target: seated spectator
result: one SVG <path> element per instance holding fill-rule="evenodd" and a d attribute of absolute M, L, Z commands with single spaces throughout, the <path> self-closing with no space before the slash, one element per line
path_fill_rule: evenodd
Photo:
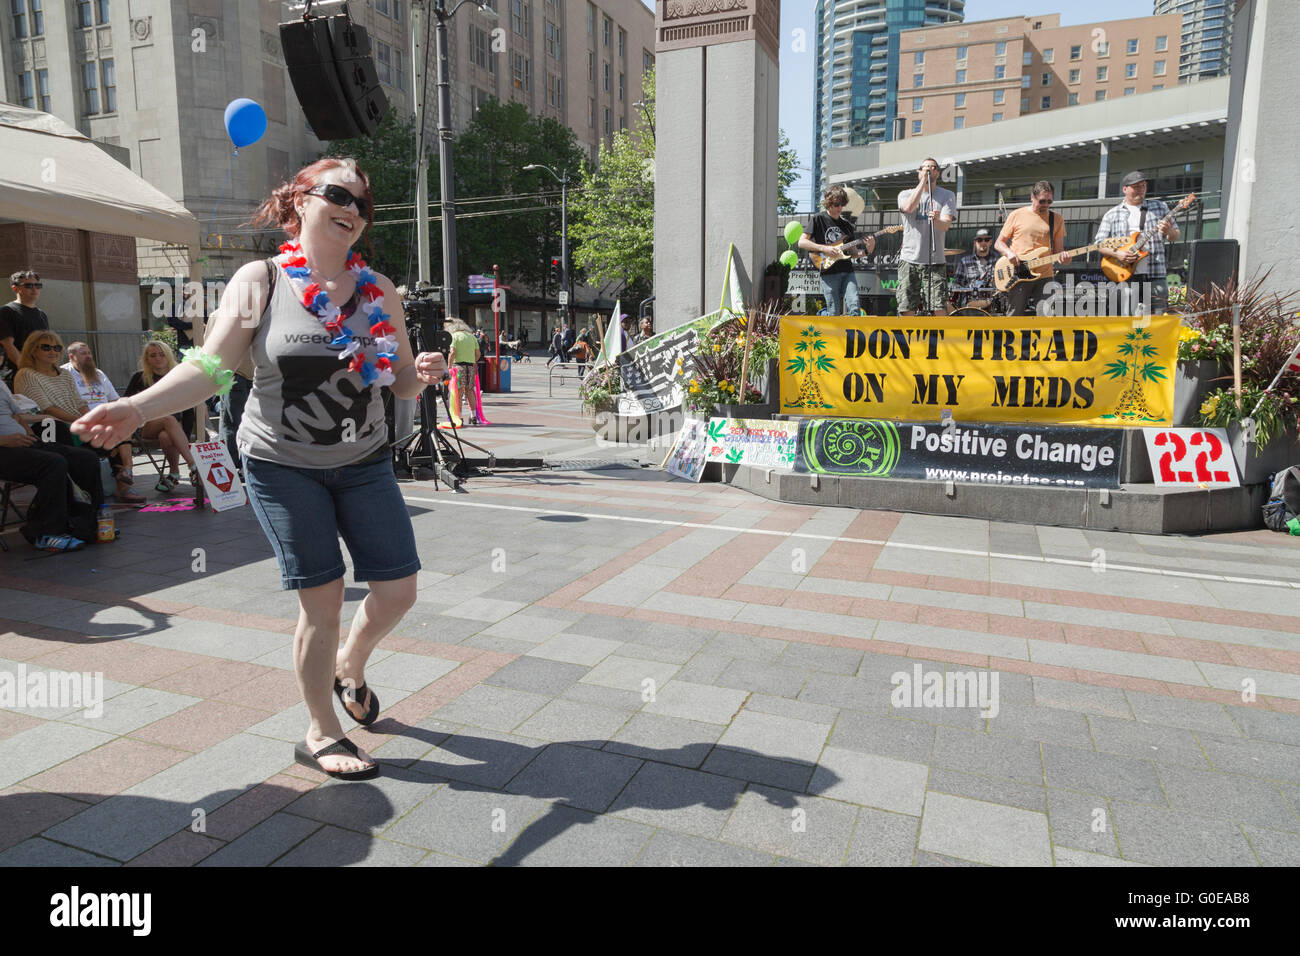
<path fill-rule="evenodd" d="M 165 493 L 170 491 L 180 482 L 179 459 L 184 456 L 188 467 L 190 483 L 197 487 L 197 469 L 190 451 L 188 437 L 193 419 L 193 410 L 146 421 L 139 431 L 143 439 L 158 439 L 168 465 L 168 473 L 161 479 L 157 488 Z M 140 370 L 135 373 L 128 384 L 125 395 L 129 397 L 143 391 L 176 367 L 175 355 L 165 343 L 155 340 L 145 345 L 140 358 Z"/>
<path fill-rule="evenodd" d="M 20 532 L 36 548 L 53 552 L 78 550 L 95 537 L 88 533 L 103 501 L 99 470 L 99 456 L 89 446 L 75 447 L 55 443 L 45 444 L 39 443 L 29 426 L 39 424 L 47 416 L 21 413 L 11 391 L 0 381 L 0 480 L 22 482 L 36 486 L 36 496 L 28 506 L 26 522 Z M 77 528 L 86 538 L 72 534 L 71 518 L 75 493 L 72 481 L 89 501 L 91 511 L 81 523 L 86 528 Z"/>
<path fill-rule="evenodd" d="M 118 400 L 119 396 L 115 388 L 104 372 L 98 369 L 89 346 L 83 342 L 73 342 L 65 353 L 70 360 L 59 367 L 71 374 L 79 396 L 84 406 L 91 408 L 108 401 Z M 130 442 L 124 442 L 111 451 L 117 463 L 117 473 L 124 469 L 130 474 L 133 464 L 133 450 Z"/>
<path fill-rule="evenodd" d="M 59 360 L 62 356 L 63 344 L 56 332 L 40 330 L 28 336 L 20 356 L 19 369 L 15 378 L 15 391 L 26 396 L 36 403 L 42 416 L 55 419 L 54 441 L 60 444 L 76 446 L 82 444 L 72 434 L 68 426 L 89 409 L 77 389 L 73 374 L 60 367 Z M 124 503 L 141 504 L 146 500 L 133 491 L 132 458 L 131 444 L 128 440 L 110 449 L 93 449 L 97 454 L 109 457 L 116 484 L 115 498 Z"/>

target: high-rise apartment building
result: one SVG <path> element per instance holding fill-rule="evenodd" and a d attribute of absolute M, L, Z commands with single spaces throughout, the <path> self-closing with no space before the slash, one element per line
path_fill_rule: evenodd
<path fill-rule="evenodd" d="M 195 213 L 205 237 L 230 233 L 284 177 L 325 150 L 305 122 L 280 49 L 278 23 L 296 15 L 283 3 L 234 4 L 220 0 L 155 0 L 151 4 L 114 0 L 0 0 L 0 99 L 53 113 L 128 163 L 135 172 Z M 594 158 L 599 143 L 640 122 L 641 76 L 653 65 L 654 16 L 639 0 L 487 0 L 495 19 L 466 4 L 449 22 L 449 72 L 452 83 L 452 127 L 463 131 L 485 98 L 522 102 L 534 115 L 551 116 L 570 128 Z M 411 12 L 410 0 L 367 0 L 346 5 L 353 19 L 367 29 L 379 78 L 393 110 L 408 116 L 412 111 Z M 269 125 L 262 140 L 234 156 L 222 122 L 226 104 L 239 97 L 253 98 L 264 107 Z M 235 250 L 224 240 L 205 243 L 205 274 L 226 277 L 245 261 L 273 252 L 244 239 Z M 140 275 L 168 276 L 188 270 L 184 252 L 141 240 L 137 247 Z M 436 144 L 437 111 L 434 30 L 428 27 L 425 136 Z M 339 12 L 339 5 L 317 7 L 319 16 Z"/>
<path fill-rule="evenodd" d="M 899 36 L 904 29 L 962 21 L 966 0 L 818 0 L 815 13 L 816 47 L 813 158 L 814 185 L 813 208 L 817 206 L 826 184 L 825 157 L 828 149 L 893 139 L 896 115 L 899 73 L 907 72 L 900 61 Z"/>
<path fill-rule="evenodd" d="M 1181 47 L 1178 76 L 1180 82 L 1189 82 L 1229 74 L 1232 24 L 1235 0 L 1154 0 L 1154 14 L 1178 14 L 1182 16 Z"/>
<path fill-rule="evenodd" d="M 1176 14 L 1061 27 L 1059 14 L 1044 14 L 905 31 L 901 35 L 902 68 L 897 91 L 901 137 L 911 138 L 998 122 L 1063 107 L 1105 101 L 1162 89 L 1177 84 L 1181 21 Z"/>

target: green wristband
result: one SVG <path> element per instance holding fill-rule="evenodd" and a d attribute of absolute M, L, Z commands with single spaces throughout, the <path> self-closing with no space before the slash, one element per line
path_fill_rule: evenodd
<path fill-rule="evenodd" d="M 217 386 L 215 394 L 224 395 L 228 393 L 232 386 L 235 373 L 231 370 L 222 368 L 219 357 L 207 353 L 196 347 L 191 347 L 182 351 L 182 360 L 198 366 Z"/>

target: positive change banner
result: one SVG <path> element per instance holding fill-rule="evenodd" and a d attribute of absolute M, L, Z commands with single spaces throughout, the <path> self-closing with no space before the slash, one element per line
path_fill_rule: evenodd
<path fill-rule="evenodd" d="M 1028 486 L 1118 488 L 1123 430 L 1086 427 L 999 425 L 995 424 L 921 423 L 852 419 L 813 419 L 800 422 L 795 471 L 803 473 L 1017 485 Z"/>

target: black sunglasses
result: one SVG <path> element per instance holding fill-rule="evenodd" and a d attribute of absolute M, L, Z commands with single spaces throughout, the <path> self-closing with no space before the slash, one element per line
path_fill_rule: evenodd
<path fill-rule="evenodd" d="M 15 286 L 27 289 L 38 289 L 43 288 L 43 283 L 39 282 L 27 282 L 23 283 L 20 283 Z"/>
<path fill-rule="evenodd" d="M 63 345 L 43 343 L 37 346 L 39 350 L 51 352 L 59 352 L 63 350 Z"/>
<path fill-rule="evenodd" d="M 345 208 L 350 204 L 355 204 L 358 213 L 363 219 L 368 218 L 369 210 L 369 202 L 363 197 L 356 196 L 344 187 L 333 184 L 325 184 L 316 186 L 306 191 L 306 195 L 314 195 L 321 196 L 336 205 Z"/>

